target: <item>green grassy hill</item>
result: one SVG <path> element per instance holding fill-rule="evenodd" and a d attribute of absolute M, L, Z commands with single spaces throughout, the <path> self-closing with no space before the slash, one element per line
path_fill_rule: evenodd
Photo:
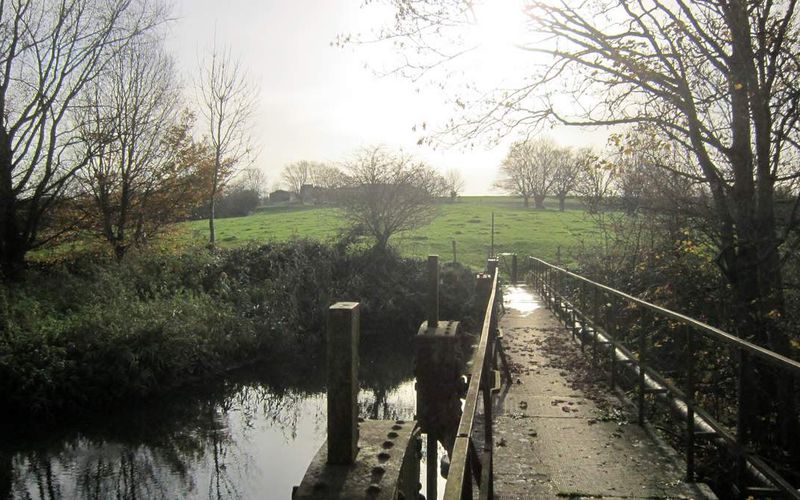
<path fill-rule="evenodd" d="M 480 268 L 489 254 L 491 243 L 491 217 L 495 213 L 495 253 L 514 252 L 521 256 L 533 255 L 554 261 L 559 245 L 566 256 L 566 250 L 579 244 L 596 242 L 598 236 L 592 223 L 573 202 L 565 212 L 558 212 L 556 201 L 550 201 L 546 210 L 523 209 L 521 201 L 508 197 L 465 197 L 454 203 L 444 203 L 437 206 L 437 216 L 430 224 L 417 230 L 392 237 L 390 243 L 404 255 L 422 257 L 437 253 L 443 261 L 453 259 L 452 242 L 456 242 L 456 260 Z M 247 217 L 223 219 L 217 220 L 217 238 L 222 247 L 237 246 L 252 242 L 281 241 L 294 238 L 307 238 L 325 241 L 334 241 L 346 224 L 338 209 L 326 207 L 286 206 L 265 209 Z M 184 224 L 181 239 L 184 244 L 202 244 L 208 239 L 207 221 L 193 221 Z"/>

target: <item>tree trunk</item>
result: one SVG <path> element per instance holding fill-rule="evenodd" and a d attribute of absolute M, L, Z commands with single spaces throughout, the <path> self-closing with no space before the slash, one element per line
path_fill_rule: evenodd
<path fill-rule="evenodd" d="M 214 195 L 212 196 L 210 201 L 209 218 L 209 246 L 214 247 L 216 242 L 215 223 L 215 207 L 216 203 Z"/>
<path fill-rule="evenodd" d="M 10 139 L 5 129 L 0 126 L 0 275 L 10 279 L 16 279 L 20 274 L 24 266 L 24 258 L 27 250 L 27 246 L 23 236 L 20 231 L 18 218 L 19 214 L 18 201 L 13 189 L 12 178 L 12 154 L 10 144 Z"/>
<path fill-rule="evenodd" d="M 543 195 L 534 195 L 534 201 L 536 210 L 537 209 L 543 209 L 545 208 L 544 204 L 545 196 Z"/>
<path fill-rule="evenodd" d="M 559 211 L 564 212 L 565 210 L 565 197 L 559 197 Z"/>
<path fill-rule="evenodd" d="M 529 197 L 527 196 L 523 196 L 523 200 L 524 208 L 529 208 L 530 204 L 529 203 Z"/>

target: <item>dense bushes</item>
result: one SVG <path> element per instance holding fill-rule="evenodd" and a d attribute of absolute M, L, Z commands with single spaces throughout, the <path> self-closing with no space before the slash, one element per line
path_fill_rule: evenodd
<path fill-rule="evenodd" d="M 355 253 L 313 242 L 300 241 L 213 252 L 198 250 L 189 254 L 133 257 L 120 264 L 85 259 L 31 271 L 24 283 L 0 285 L 0 394 L 15 415 L 47 415 L 58 411 L 77 412 L 99 408 L 107 404 L 144 397 L 192 379 L 212 376 L 230 367 L 259 358 L 298 356 L 300 360 L 319 353 L 324 342 L 325 309 L 334 300 L 356 300 L 362 303 L 362 337 L 367 341 L 408 342 L 424 316 L 424 263 L 400 258 L 394 254 Z M 457 299 L 442 302 L 443 317 L 463 318 L 469 310 L 473 287 L 468 269 L 448 266 L 442 274 L 445 289 Z"/>

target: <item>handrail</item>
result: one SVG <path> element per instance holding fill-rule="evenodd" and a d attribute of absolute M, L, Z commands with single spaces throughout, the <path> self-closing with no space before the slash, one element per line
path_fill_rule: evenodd
<path fill-rule="evenodd" d="M 717 442 L 729 449 L 738 463 L 740 495 L 747 496 L 747 487 L 743 482 L 743 471 L 747 471 L 760 482 L 772 485 L 776 492 L 791 498 L 800 498 L 800 492 L 766 462 L 748 448 L 747 437 L 753 408 L 748 407 L 747 391 L 751 369 L 748 358 L 751 354 L 781 370 L 783 374 L 797 381 L 800 374 L 800 363 L 687 316 L 653 304 L 548 263 L 538 258 L 529 257 L 533 264 L 533 277 L 540 286 L 545 301 L 571 328 L 573 336 L 580 332 L 582 344 L 585 339 L 591 340 L 594 360 L 599 340 L 610 347 L 611 383 L 613 388 L 619 363 L 624 360 L 624 367 L 638 378 L 638 402 L 640 424 L 644 421 L 645 393 L 655 391 L 664 395 L 685 422 L 685 437 L 687 476 L 692 481 L 694 476 L 695 438 L 698 433 L 714 435 Z M 698 354 L 695 334 L 729 347 L 736 358 L 731 362 L 736 370 L 737 396 L 736 433 L 731 433 L 695 397 L 695 358 Z M 682 385 L 661 374 L 651 361 L 644 328 L 638 328 L 638 348 L 625 347 L 624 333 L 620 336 L 618 313 L 623 310 L 619 305 L 620 300 L 643 308 L 639 319 L 650 313 L 656 313 L 650 317 L 673 320 L 682 328 L 685 335 L 685 371 Z M 587 305 L 587 288 L 593 289 L 591 298 L 592 308 Z M 604 314 L 600 314 L 600 293 L 607 297 L 602 298 Z M 574 281 L 566 285 L 564 277 Z M 715 351 L 723 354 L 727 351 Z"/>
<path fill-rule="evenodd" d="M 472 371 L 455 442 L 444 496 L 445 500 L 453 500 L 472 497 L 472 480 L 475 475 L 481 491 L 480 498 L 493 498 L 491 453 L 493 448 L 492 439 L 491 388 L 488 375 L 491 374 L 492 347 L 495 340 L 494 324 L 496 320 L 494 316 L 497 285 L 499 272 L 495 268 L 492 279 L 491 288 L 486 307 L 479 343 L 472 357 Z M 478 459 L 470 454 L 474 449 L 472 438 L 479 395 L 483 391 L 484 417 L 484 464 L 473 463 Z M 488 479 L 483 481 L 481 477 Z"/>
<path fill-rule="evenodd" d="M 800 362 L 791 359 L 735 336 L 722 330 L 685 315 L 648 302 L 610 287 L 593 281 L 564 269 L 548 263 L 532 256 L 532 260 L 561 273 L 623 299 L 629 301 L 667 317 L 678 321 L 699 331 L 704 334 L 718 339 L 736 347 L 743 349 L 781 368 L 787 369 L 796 374 L 800 374 Z"/>

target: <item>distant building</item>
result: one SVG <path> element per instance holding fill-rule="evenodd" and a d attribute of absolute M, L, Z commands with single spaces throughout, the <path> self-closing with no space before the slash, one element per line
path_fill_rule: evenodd
<path fill-rule="evenodd" d="M 274 191 L 269 194 L 269 199 L 271 203 L 286 202 L 292 201 L 293 197 L 292 193 L 286 190 L 279 190 Z"/>

